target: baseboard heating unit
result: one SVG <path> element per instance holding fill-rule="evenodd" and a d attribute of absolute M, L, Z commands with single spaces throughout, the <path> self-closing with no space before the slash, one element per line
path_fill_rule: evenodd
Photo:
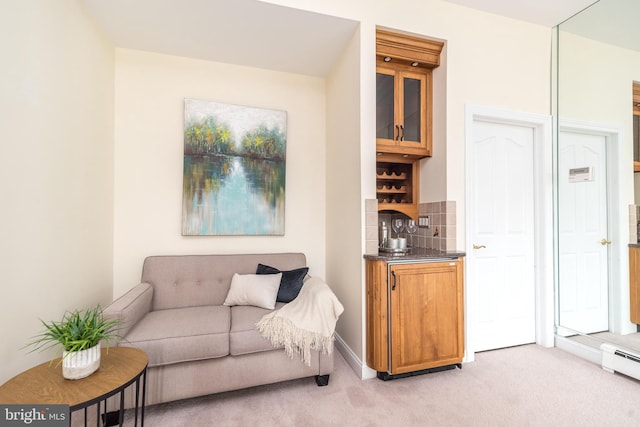
<path fill-rule="evenodd" d="M 602 368 L 611 373 L 617 372 L 640 380 L 640 354 L 635 353 L 626 349 L 608 343 L 604 343 L 599 347 L 602 351 Z"/>

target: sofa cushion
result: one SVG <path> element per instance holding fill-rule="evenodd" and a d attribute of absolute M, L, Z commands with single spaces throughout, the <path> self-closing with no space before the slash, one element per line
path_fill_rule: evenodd
<path fill-rule="evenodd" d="M 282 274 L 266 275 L 249 274 L 243 275 L 237 273 L 233 275 L 229 291 L 224 303 L 225 306 L 248 305 L 255 306 L 267 309 L 274 309 Z"/>
<path fill-rule="evenodd" d="M 233 306 L 231 310 L 230 354 L 234 356 L 251 353 L 274 350 L 274 348 L 269 340 L 265 339 L 257 330 L 255 324 L 266 314 L 273 311 L 253 306 Z M 286 304 L 281 303 L 276 303 L 276 309 L 278 309 Z"/>
<path fill-rule="evenodd" d="M 222 305 L 227 295 L 233 274 L 246 274 L 255 273 L 258 263 L 272 266 L 281 270 L 289 270 L 306 266 L 306 256 L 301 253 L 278 253 L 270 254 L 187 255 L 177 256 L 151 256 L 144 260 L 141 282 L 150 283 L 154 287 L 152 303 L 152 309 L 157 310 L 199 306 Z"/>
<path fill-rule="evenodd" d="M 121 345 L 130 345 L 141 349 L 146 352 L 149 358 L 149 366 L 159 366 L 189 361 L 221 357 L 229 355 L 230 308 L 223 306 L 207 306 L 205 307 L 192 307 L 152 311 L 143 317 L 141 321 L 136 324 L 125 337 Z"/>
<path fill-rule="evenodd" d="M 304 279 L 309 271 L 308 267 L 285 271 L 282 271 L 276 268 L 258 263 L 256 274 L 273 274 L 282 273 L 282 277 L 280 283 L 277 296 L 276 301 L 286 303 L 290 302 L 296 298 L 302 288 Z"/>

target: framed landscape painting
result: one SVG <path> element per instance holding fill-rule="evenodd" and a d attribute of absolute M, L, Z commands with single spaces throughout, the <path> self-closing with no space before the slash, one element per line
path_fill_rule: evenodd
<path fill-rule="evenodd" d="M 286 112 L 191 99 L 185 99 L 184 114 L 184 153 L 182 234 L 186 236 L 231 235 L 284 235 L 285 208 L 286 134 Z"/>

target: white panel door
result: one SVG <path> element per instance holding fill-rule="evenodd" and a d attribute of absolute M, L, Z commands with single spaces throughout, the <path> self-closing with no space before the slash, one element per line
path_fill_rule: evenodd
<path fill-rule="evenodd" d="M 468 253 L 469 263 L 468 289 L 472 304 L 469 308 L 473 331 L 472 346 L 474 352 L 535 342 L 536 338 L 535 320 L 534 219 L 534 130 L 530 127 L 474 121 L 469 171 L 472 175 L 470 181 L 470 226 L 469 235 L 474 248 Z"/>
<path fill-rule="evenodd" d="M 561 132 L 558 162 L 558 201 L 559 207 L 558 216 L 559 238 L 558 248 L 559 256 L 559 290 L 558 301 L 560 326 L 584 333 L 592 333 L 608 330 L 608 250 L 609 246 L 607 230 L 607 180 L 606 137 L 599 135 L 593 135 L 571 132 Z M 569 183 L 569 169 L 590 167 L 592 172 L 591 181 Z"/>

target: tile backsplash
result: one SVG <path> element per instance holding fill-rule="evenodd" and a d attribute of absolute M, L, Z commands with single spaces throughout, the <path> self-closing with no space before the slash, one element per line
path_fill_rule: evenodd
<path fill-rule="evenodd" d="M 457 233 L 456 220 L 456 201 L 442 201 L 438 202 L 419 203 L 418 207 L 419 217 L 428 216 L 430 224 L 429 227 L 419 227 L 417 232 L 413 237 L 413 245 L 418 247 L 448 251 L 452 251 L 456 250 L 456 237 Z M 375 203 L 375 211 L 377 215 L 375 222 L 369 208 L 373 209 L 373 203 L 367 203 L 366 208 L 367 220 L 366 224 L 367 232 L 366 249 L 368 254 L 377 253 L 378 241 L 377 230 L 380 223 L 384 220 L 395 238 L 395 233 L 391 229 L 391 221 L 396 218 L 400 218 L 407 219 L 405 215 L 397 213 L 386 213 L 388 212 L 377 213 L 377 200 L 371 200 Z M 369 228 L 373 225 L 376 229 L 375 242 L 370 245 L 369 232 Z M 399 236 L 406 237 L 410 245 L 412 239 L 406 231 L 401 231 Z"/>
<path fill-rule="evenodd" d="M 452 251 L 456 250 L 457 221 L 456 216 L 456 201 L 442 201 L 440 202 L 431 202 L 419 204 L 419 217 L 428 216 L 430 225 L 429 228 L 423 227 L 419 227 L 419 241 L 418 246 L 446 251 Z"/>

